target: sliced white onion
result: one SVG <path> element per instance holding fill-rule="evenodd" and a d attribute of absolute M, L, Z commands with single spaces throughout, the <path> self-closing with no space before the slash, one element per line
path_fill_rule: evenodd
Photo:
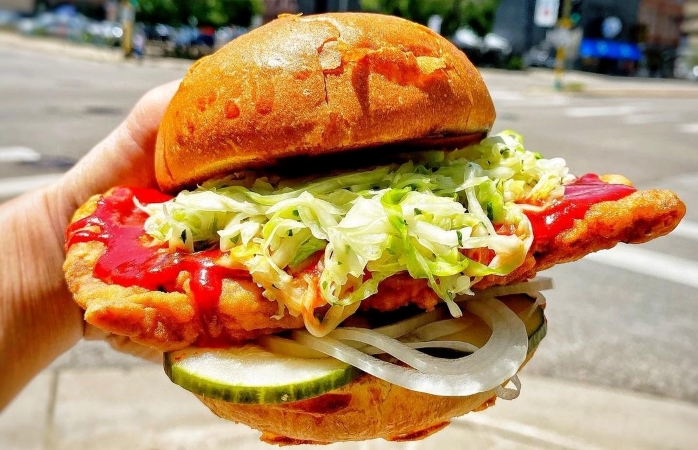
<path fill-rule="evenodd" d="M 448 396 L 465 396 L 487 391 L 495 388 L 514 376 L 522 364 L 527 354 L 528 339 L 523 322 L 503 303 L 493 298 L 480 298 L 467 302 L 467 309 L 484 320 L 493 329 L 490 339 L 482 348 L 467 356 L 456 359 L 448 359 L 412 354 L 417 352 L 397 341 L 390 342 L 368 330 L 354 329 L 348 330 L 336 330 L 328 336 L 318 338 L 304 331 L 293 331 L 293 338 L 300 343 L 354 366 L 372 375 L 404 388 L 435 395 Z M 370 344 L 382 349 L 410 366 L 418 366 L 420 370 L 403 367 L 372 357 L 338 340 L 335 336 L 344 339 L 356 340 L 364 336 L 369 336 Z M 346 333 L 337 335 L 338 331 Z"/>
<path fill-rule="evenodd" d="M 439 374 L 448 373 L 462 373 L 460 359 L 449 360 L 428 355 L 410 347 L 396 340 L 383 335 L 372 330 L 348 328 L 334 330 L 329 336 L 340 341 L 346 341 L 363 342 L 381 350 L 383 352 L 391 355 L 408 365 L 422 372 Z"/>
<path fill-rule="evenodd" d="M 450 317 L 444 308 L 437 308 L 432 311 L 408 318 L 392 324 L 376 328 L 374 330 L 384 335 L 395 338 L 402 336 L 430 323 Z"/>
<path fill-rule="evenodd" d="M 543 294 L 539 292 L 535 292 L 537 293 L 533 293 L 533 295 L 535 299 L 535 306 L 545 306 L 547 302 L 547 300 Z"/>
<path fill-rule="evenodd" d="M 460 332 L 471 325 L 467 319 L 467 315 L 457 319 L 450 319 L 429 323 L 415 330 L 408 334 L 401 337 L 401 341 L 406 342 L 431 341 L 435 340 L 444 336 Z"/>
<path fill-rule="evenodd" d="M 514 384 L 515 388 L 507 388 L 506 385 L 502 385 L 495 388 L 494 391 L 497 397 L 506 400 L 511 400 L 515 399 L 519 396 L 521 389 L 521 383 L 518 377 L 518 375 L 514 375 L 509 381 Z"/>

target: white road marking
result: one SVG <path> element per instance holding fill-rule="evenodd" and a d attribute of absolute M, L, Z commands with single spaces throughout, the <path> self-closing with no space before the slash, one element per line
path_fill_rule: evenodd
<path fill-rule="evenodd" d="M 619 268 L 692 287 L 698 288 L 698 262 L 636 247 L 631 245 L 621 244 L 612 249 L 587 255 L 584 259 Z"/>
<path fill-rule="evenodd" d="M 686 220 L 682 220 L 677 227 L 671 233 L 672 236 L 675 236 L 688 239 L 692 239 L 698 241 L 698 223 Z"/>
<path fill-rule="evenodd" d="M 630 125 L 639 125 L 657 123 L 667 123 L 676 122 L 678 115 L 676 114 L 660 114 L 648 113 L 646 114 L 635 114 L 629 115 L 624 117 L 623 122 Z"/>
<path fill-rule="evenodd" d="M 41 155 L 31 148 L 19 146 L 10 146 L 8 147 L 0 147 L 0 163 L 25 162 L 33 162 L 41 159 Z"/>
<path fill-rule="evenodd" d="M 565 110 L 565 114 L 569 117 L 583 118 L 609 116 L 619 116 L 632 114 L 636 112 L 636 108 L 632 106 L 625 106 L 621 105 L 619 106 L 608 106 L 586 107 L 570 107 Z"/>
<path fill-rule="evenodd" d="M 507 101 L 515 101 L 519 100 L 523 98 L 521 94 L 517 92 L 512 91 L 500 90 L 491 90 L 490 93 L 491 98 L 496 101 L 498 100 Z"/>
<path fill-rule="evenodd" d="M 500 91 L 490 91 L 490 95 L 495 103 L 514 103 L 521 107 L 546 106 L 567 106 L 570 102 L 570 98 L 566 96 L 560 95 L 547 96 L 525 95 L 519 92 L 499 90 Z"/>
<path fill-rule="evenodd" d="M 48 185 L 60 179 L 63 175 L 62 173 L 54 173 L 52 174 L 46 174 L 30 176 L 0 179 L 0 198 L 7 198 L 16 196 L 28 191 L 40 188 Z"/>
<path fill-rule="evenodd" d="M 693 134 L 698 134 L 698 123 L 687 123 L 683 124 L 679 124 L 677 125 L 678 131 L 682 133 Z"/>
<path fill-rule="evenodd" d="M 533 96 L 528 98 L 520 104 L 525 107 L 541 106 L 548 107 L 552 107 L 554 106 L 559 107 L 568 105 L 570 101 L 569 97 L 562 96 L 542 97 Z"/>

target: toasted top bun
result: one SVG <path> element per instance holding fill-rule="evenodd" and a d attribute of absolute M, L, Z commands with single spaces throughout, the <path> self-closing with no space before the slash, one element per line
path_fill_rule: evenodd
<path fill-rule="evenodd" d="M 284 16 L 236 39 L 215 53 L 196 62 L 187 73 L 163 118 L 156 145 L 156 176 L 162 190 L 172 192 L 213 177 L 249 168 L 273 165 L 281 158 L 304 155 L 314 155 L 414 141 L 423 145 L 455 145 L 466 141 L 463 137 L 480 138 L 490 130 L 495 118 L 494 106 L 480 74 L 461 51 L 440 35 L 423 26 L 392 16 L 362 13 L 340 13 L 315 16 Z"/>

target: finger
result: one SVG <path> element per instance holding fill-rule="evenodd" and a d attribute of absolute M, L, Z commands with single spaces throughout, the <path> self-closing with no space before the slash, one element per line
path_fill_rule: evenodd
<path fill-rule="evenodd" d="M 97 340 L 105 340 L 111 333 L 108 332 L 94 326 L 84 321 L 83 339 L 92 341 Z"/>
<path fill-rule="evenodd" d="M 158 351 L 146 346 L 134 342 L 127 336 L 116 335 L 96 327 L 86 322 L 83 334 L 83 339 L 91 341 L 104 340 L 114 349 L 120 352 L 132 355 L 151 362 L 162 363 L 162 352 Z"/>
<path fill-rule="evenodd" d="M 110 334 L 105 338 L 111 347 L 120 352 L 132 355 L 147 361 L 162 364 L 163 353 L 146 346 L 133 342 L 129 337 Z"/>

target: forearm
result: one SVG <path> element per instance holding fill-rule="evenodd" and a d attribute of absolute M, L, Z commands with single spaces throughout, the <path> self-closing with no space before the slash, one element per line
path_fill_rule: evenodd
<path fill-rule="evenodd" d="M 122 124 L 97 145 L 52 188 L 30 193 L 0 206 L 0 315 L 0 409 L 7 405 L 17 392 L 54 359 L 75 344 L 83 334 L 82 311 L 73 301 L 63 277 L 64 247 L 65 229 L 73 212 L 92 195 L 103 192 L 117 184 L 151 186 L 155 185 L 153 166 L 154 150 L 158 128 L 166 106 L 179 85 L 177 81 L 153 89 L 144 96 Z"/>
<path fill-rule="evenodd" d="M 2 251 L 2 260 L 0 264 L 0 384 L 0 409 L 4 408 L 27 383 L 53 360 L 77 342 L 82 336 L 82 319 L 80 309 L 74 304 L 63 279 L 62 265 L 64 258 L 62 225 L 68 220 L 55 217 L 56 207 L 48 189 L 27 194 L 0 206 L 0 247 Z"/>

